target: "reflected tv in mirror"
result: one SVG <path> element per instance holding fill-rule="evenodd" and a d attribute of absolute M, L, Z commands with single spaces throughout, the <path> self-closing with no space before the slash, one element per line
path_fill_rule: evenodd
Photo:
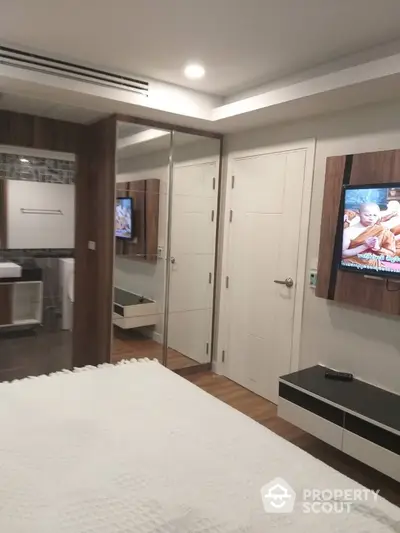
<path fill-rule="evenodd" d="M 132 198 L 128 197 L 118 197 L 116 200 L 116 223 L 115 236 L 119 239 L 131 240 L 133 237 L 133 202 Z"/>
<path fill-rule="evenodd" d="M 341 254 L 339 268 L 344 270 L 382 277 L 400 277 L 400 183 L 352 186 L 344 186 L 342 202 Z"/>

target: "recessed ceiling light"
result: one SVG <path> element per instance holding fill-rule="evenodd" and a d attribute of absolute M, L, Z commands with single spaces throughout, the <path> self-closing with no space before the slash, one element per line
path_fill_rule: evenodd
<path fill-rule="evenodd" d="M 184 72 L 185 76 L 190 79 L 198 79 L 202 78 L 205 74 L 205 70 L 203 66 L 199 64 L 193 63 L 189 64 L 185 67 Z"/>
<path fill-rule="evenodd" d="M 29 163 L 29 160 L 25 158 L 21 157 L 20 160 L 21 163 Z"/>

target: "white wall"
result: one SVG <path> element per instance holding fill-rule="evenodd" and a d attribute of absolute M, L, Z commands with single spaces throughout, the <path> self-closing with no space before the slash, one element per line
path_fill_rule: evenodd
<path fill-rule="evenodd" d="M 300 359 L 301 368 L 321 362 L 332 367 L 353 372 L 362 379 L 400 393 L 400 317 L 384 315 L 336 304 L 316 297 L 313 290 L 307 287 L 305 292 Z M 383 105 L 369 106 L 280 127 L 253 131 L 227 136 L 225 153 L 316 137 L 316 149 L 307 259 L 308 269 L 318 256 L 320 226 L 325 175 L 326 158 L 330 156 L 400 148 L 400 102 Z"/>

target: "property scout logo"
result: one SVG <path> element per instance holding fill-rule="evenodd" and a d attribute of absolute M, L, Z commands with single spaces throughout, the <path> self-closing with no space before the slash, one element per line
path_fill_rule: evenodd
<path fill-rule="evenodd" d="M 371 501 L 376 502 L 378 497 L 379 491 L 375 491 L 363 488 L 357 489 L 317 489 L 309 488 L 303 489 L 297 494 L 290 485 L 283 478 L 276 478 L 261 488 L 261 497 L 264 508 L 267 513 L 292 513 L 294 508 L 297 497 L 298 503 L 297 509 L 306 514 L 312 513 L 317 514 L 346 513 L 350 513 L 353 503 L 363 501 Z"/>

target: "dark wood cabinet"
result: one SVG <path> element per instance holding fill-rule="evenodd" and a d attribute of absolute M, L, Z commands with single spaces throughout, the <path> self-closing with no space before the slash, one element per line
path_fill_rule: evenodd
<path fill-rule="evenodd" d="M 0 326 L 12 323 L 12 295 L 13 285 L 11 284 L 5 283 L 0 285 Z"/>

